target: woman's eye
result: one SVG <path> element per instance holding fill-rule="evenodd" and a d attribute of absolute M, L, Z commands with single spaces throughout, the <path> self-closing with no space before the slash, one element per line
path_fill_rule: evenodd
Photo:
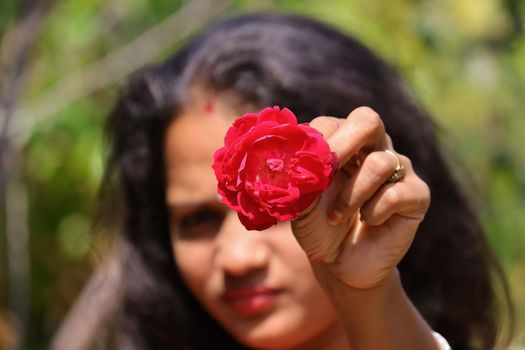
<path fill-rule="evenodd" d="M 201 238 L 207 236 L 214 235 L 219 230 L 224 218 L 224 213 L 218 210 L 207 208 L 203 208 L 185 214 L 176 219 L 177 225 L 177 230 L 180 237 L 189 239 L 194 238 Z"/>

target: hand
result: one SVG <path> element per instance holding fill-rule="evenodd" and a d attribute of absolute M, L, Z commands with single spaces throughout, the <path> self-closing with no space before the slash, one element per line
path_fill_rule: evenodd
<path fill-rule="evenodd" d="M 292 229 L 299 243 L 314 264 L 321 264 L 345 284 L 356 289 L 369 289 L 380 285 L 390 277 L 409 247 L 430 203 L 430 192 L 428 186 L 416 175 L 408 158 L 398 154 L 397 155 L 405 170 L 405 175 L 396 183 L 386 183 L 396 167 L 396 159 L 384 149 L 394 150 L 378 113 L 367 107 L 356 108 L 346 119 L 326 117 L 318 117 L 309 124 L 322 133 L 333 151 L 337 154 L 341 166 L 328 190 L 298 219 L 292 223 Z"/>

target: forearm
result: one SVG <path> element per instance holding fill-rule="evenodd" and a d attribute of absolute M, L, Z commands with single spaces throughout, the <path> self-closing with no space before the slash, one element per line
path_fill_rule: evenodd
<path fill-rule="evenodd" d="M 432 330 L 405 294 L 397 270 L 382 285 L 372 289 L 360 290 L 349 287 L 341 282 L 336 278 L 321 265 L 314 265 L 314 271 L 320 283 L 331 300 L 340 316 L 352 350 L 366 350 L 373 349 L 392 350 L 396 349 L 411 350 L 439 350 L 432 334 Z"/>

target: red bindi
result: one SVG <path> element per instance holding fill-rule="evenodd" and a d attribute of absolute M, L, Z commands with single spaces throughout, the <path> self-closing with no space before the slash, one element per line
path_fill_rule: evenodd
<path fill-rule="evenodd" d="M 205 110 L 206 114 L 210 114 L 212 113 L 214 109 L 214 105 L 213 102 L 207 102 L 205 108 Z"/>

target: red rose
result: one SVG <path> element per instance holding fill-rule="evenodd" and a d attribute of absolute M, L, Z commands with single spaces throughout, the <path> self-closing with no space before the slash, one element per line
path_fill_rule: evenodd
<path fill-rule="evenodd" d="M 249 113 L 235 120 L 225 135 L 225 146 L 215 151 L 213 167 L 218 181 L 218 189 L 222 202 L 238 212 L 239 219 L 248 230 L 264 230 L 280 221 L 296 219 L 329 185 L 337 167 L 337 159 L 320 133 L 307 124 L 298 124 L 295 116 L 288 108 L 266 107 L 257 114 Z"/>

